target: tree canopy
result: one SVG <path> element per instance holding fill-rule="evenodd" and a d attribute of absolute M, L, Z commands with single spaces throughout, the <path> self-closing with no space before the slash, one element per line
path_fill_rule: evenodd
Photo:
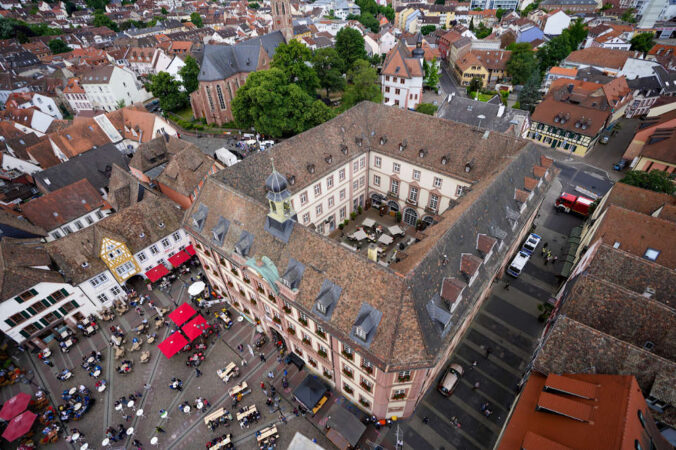
<path fill-rule="evenodd" d="M 518 101 L 521 109 L 532 112 L 541 97 L 540 90 L 539 92 L 541 79 L 538 71 L 534 71 L 524 84 L 518 96 Z"/>
<path fill-rule="evenodd" d="M 513 84 L 524 84 L 534 71 L 538 71 L 538 61 L 529 43 L 512 43 L 509 47 L 512 53 L 506 65 L 507 72 L 512 78 Z"/>
<path fill-rule="evenodd" d="M 319 78 L 310 63 L 312 59 L 312 52 L 307 46 L 295 40 L 291 40 L 288 44 L 281 43 L 277 48 L 271 63 L 271 67 L 279 69 L 287 75 L 288 79 L 288 83 L 294 83 L 310 95 L 314 97 L 319 86 Z"/>
<path fill-rule="evenodd" d="M 0 39 L 7 39 L 16 38 L 21 43 L 28 42 L 30 37 L 52 35 L 58 35 L 63 33 L 61 30 L 50 28 L 44 23 L 38 24 L 30 24 L 11 18 L 6 18 L 0 17 Z"/>
<path fill-rule="evenodd" d="M 269 70 L 254 72 L 249 75 L 244 86 L 239 88 L 232 102 L 232 109 L 235 120 L 240 127 L 245 128 L 254 127 L 257 132 L 274 137 L 289 136 L 309 129 L 333 117 L 333 111 L 320 101 L 312 98 L 309 94 L 294 83 L 290 83 L 287 75 L 281 69 L 273 68 Z"/>
<path fill-rule="evenodd" d="M 199 84 L 198 79 L 200 68 L 196 60 L 191 55 L 186 56 L 184 63 L 186 63 L 178 72 L 182 80 L 182 84 L 187 95 L 197 90 Z"/>
<path fill-rule="evenodd" d="M 416 108 L 416 111 L 424 114 L 431 115 L 433 116 L 437 110 L 437 106 L 431 103 L 419 103 Z"/>
<path fill-rule="evenodd" d="M 492 33 L 492 29 L 487 27 L 482 23 L 478 23 L 480 24 L 474 28 L 474 33 L 478 40 L 479 39 L 483 39 L 490 35 Z"/>
<path fill-rule="evenodd" d="M 348 85 L 344 92 L 342 103 L 343 109 L 346 110 L 360 102 L 366 100 L 378 103 L 382 100 L 382 95 L 377 72 L 366 60 L 357 60 L 347 75 Z"/>
<path fill-rule="evenodd" d="M 102 12 L 98 12 L 94 14 L 93 27 L 107 27 L 112 30 L 118 32 L 119 30 L 118 25 Z"/>
<path fill-rule="evenodd" d="M 423 65 L 424 75 L 423 84 L 424 86 L 437 91 L 440 79 L 439 66 L 436 58 L 432 58 L 434 59 L 429 63 L 425 60 L 423 60 Z"/>
<path fill-rule="evenodd" d="M 654 45 L 654 34 L 650 32 L 646 32 L 635 35 L 630 41 L 631 43 L 631 50 L 635 50 L 643 52 L 645 55 Z"/>
<path fill-rule="evenodd" d="M 424 35 L 428 35 L 436 30 L 436 26 L 434 25 L 423 25 L 420 30 L 421 34 Z"/>
<path fill-rule="evenodd" d="M 319 79 L 320 86 L 325 89 L 328 98 L 330 91 L 334 91 L 343 90 L 345 86 L 345 80 L 342 76 L 344 72 L 344 63 L 335 48 L 329 47 L 316 50 L 313 56 L 313 67 Z"/>
<path fill-rule="evenodd" d="M 203 26 L 203 21 L 200 15 L 196 12 L 192 12 L 190 15 L 190 21 L 198 28 L 202 28 Z"/>
<path fill-rule="evenodd" d="M 619 182 L 658 192 L 672 194 L 676 191 L 676 186 L 668 173 L 664 171 L 653 170 L 649 172 L 631 170 Z"/>
<path fill-rule="evenodd" d="M 348 70 L 358 60 L 363 60 L 367 58 L 363 37 L 358 30 L 348 27 L 343 27 L 337 34 L 335 47 L 346 66 Z"/>
<path fill-rule="evenodd" d="M 165 111 L 174 111 L 183 107 L 187 104 L 188 100 L 187 94 L 181 90 L 181 83 L 175 79 L 172 75 L 166 72 L 160 72 L 155 75 L 149 75 L 149 81 L 146 87 L 159 101 L 160 107 Z"/>
<path fill-rule="evenodd" d="M 52 53 L 55 54 L 63 53 L 67 52 L 72 51 L 72 48 L 67 45 L 63 40 L 59 39 L 53 39 L 48 42 L 48 45 Z"/>

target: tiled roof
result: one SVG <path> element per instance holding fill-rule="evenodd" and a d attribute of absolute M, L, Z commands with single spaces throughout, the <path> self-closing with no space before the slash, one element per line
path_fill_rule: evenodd
<path fill-rule="evenodd" d="M 93 225 L 47 244 L 46 249 L 67 278 L 78 284 L 106 270 L 106 266 L 100 258 L 99 252 L 102 239 L 107 236 L 123 241 L 132 253 L 136 253 L 162 238 L 171 234 L 180 228 L 183 215 L 182 210 L 168 199 L 152 196 L 121 211 L 106 217 Z M 85 267 L 81 266 L 85 262 L 89 264 Z"/>
<path fill-rule="evenodd" d="M 596 136 L 604 126 L 607 120 L 610 115 L 610 111 L 603 111 L 570 103 L 557 101 L 554 97 L 550 95 L 545 98 L 541 103 L 537 105 L 532 115 L 532 121 L 564 129 L 571 132 L 588 136 Z M 560 120 L 556 120 L 557 117 L 561 118 L 564 117 L 564 123 Z"/>
<path fill-rule="evenodd" d="M 511 56 L 511 51 L 503 50 L 470 50 L 477 58 L 481 62 L 484 67 L 490 70 L 495 70 L 504 71 L 509 60 Z"/>
<path fill-rule="evenodd" d="M 613 205 L 644 214 L 651 215 L 664 205 L 676 205 L 676 197 L 665 193 L 660 193 L 623 183 L 616 183 L 608 194 L 605 206 Z"/>
<path fill-rule="evenodd" d="M 653 159 L 662 162 L 672 164 L 676 164 L 676 130 L 673 128 L 656 127 L 641 150 L 641 156 Z"/>
<path fill-rule="evenodd" d="M 188 144 L 171 157 L 168 163 L 162 172 L 156 179 L 157 182 L 162 184 L 183 195 L 190 196 L 209 173 L 216 162 L 215 159 L 204 153 L 196 146 L 192 144 Z"/>
<path fill-rule="evenodd" d="M 628 51 L 612 49 L 608 49 L 600 47 L 590 47 L 584 49 L 573 51 L 564 61 L 564 63 L 573 63 L 617 69 L 618 70 L 622 68 L 628 58 L 633 58 L 638 57 L 638 53 L 634 51 Z"/>
<path fill-rule="evenodd" d="M 422 66 L 419 59 L 411 57 L 411 54 L 403 41 L 400 41 L 390 52 L 387 56 L 383 64 L 382 75 L 386 75 L 409 79 L 415 77 L 420 77 L 424 75 L 422 71 Z"/>
<path fill-rule="evenodd" d="M 564 76 L 575 77 L 577 73 L 577 68 L 567 68 L 556 66 L 549 69 L 549 73 L 551 74 Z"/>
<path fill-rule="evenodd" d="M 13 213 L 0 209 L 0 224 L 19 230 L 30 235 L 41 236 L 46 236 L 46 230 L 32 224 L 23 217 L 20 217 Z M 6 232 L 2 231 L 0 234 L 3 238 L 7 236 Z"/>
<path fill-rule="evenodd" d="M 83 179 L 74 183 L 51 192 L 22 205 L 22 212 L 32 223 L 46 230 L 52 230 L 99 208 L 105 209 L 109 207 L 95 188 L 91 185 L 87 179 Z"/>
<path fill-rule="evenodd" d="M 3 238 L 0 242 L 0 301 L 8 299 L 19 294 L 41 282 L 49 282 L 60 283 L 64 281 L 62 276 L 57 271 L 36 268 L 40 266 L 48 266 L 52 263 L 48 254 L 45 250 L 43 244 L 36 240 L 26 240 Z"/>

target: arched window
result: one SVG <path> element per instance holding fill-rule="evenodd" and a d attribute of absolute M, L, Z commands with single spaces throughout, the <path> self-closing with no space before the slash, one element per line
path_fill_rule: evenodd
<path fill-rule="evenodd" d="M 404 211 L 404 217 L 403 215 L 404 222 L 408 224 L 408 225 L 415 226 L 418 218 L 418 215 L 415 209 L 411 208 L 406 208 Z"/>

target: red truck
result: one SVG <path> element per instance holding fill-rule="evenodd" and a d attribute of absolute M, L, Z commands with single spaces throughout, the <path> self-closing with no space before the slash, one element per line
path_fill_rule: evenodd
<path fill-rule="evenodd" d="M 588 198 L 563 192 L 555 203 L 555 207 L 559 210 L 566 213 L 576 213 L 585 217 L 589 215 L 591 206 L 594 201 Z"/>

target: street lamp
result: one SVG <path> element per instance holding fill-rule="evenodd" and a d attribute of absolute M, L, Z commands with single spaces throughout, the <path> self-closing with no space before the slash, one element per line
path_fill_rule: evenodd
<path fill-rule="evenodd" d="M 481 121 L 482 120 L 486 118 L 486 116 L 482 114 L 481 114 L 476 117 L 480 120 L 479 121 L 478 129 L 480 129 Z"/>

